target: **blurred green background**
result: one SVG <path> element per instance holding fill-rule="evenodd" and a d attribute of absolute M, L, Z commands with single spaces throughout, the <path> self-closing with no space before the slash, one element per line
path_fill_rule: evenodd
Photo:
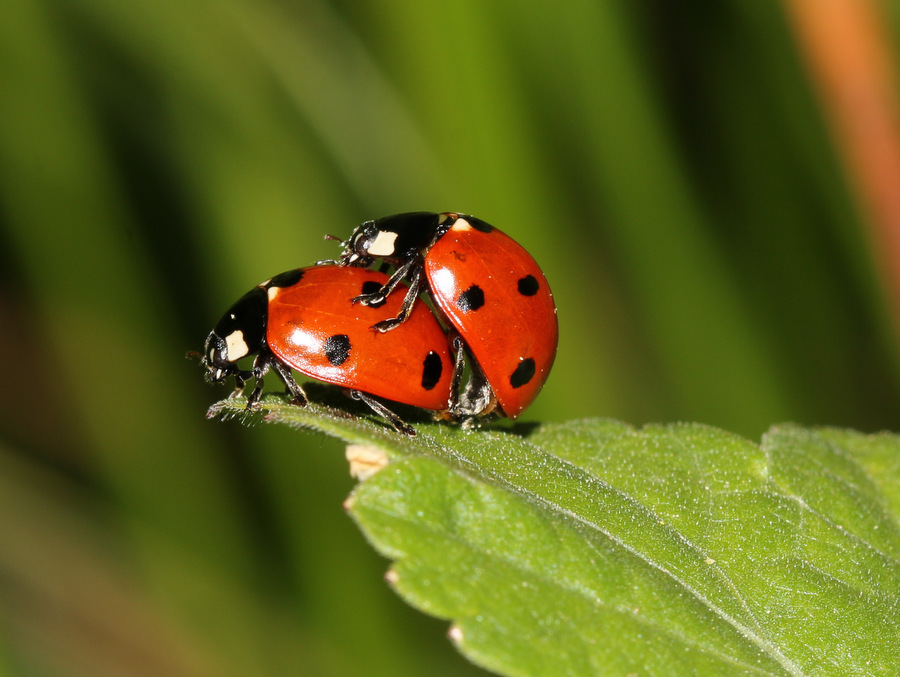
<path fill-rule="evenodd" d="M 866 431 L 900 428 L 900 377 L 896 339 L 862 219 L 780 2 L 572 0 L 563 3 L 393 0 L 9 0 L 0 6 L 0 337 L 6 381 L 0 414 L 0 675 L 474 675 L 482 672 L 457 656 L 445 636 L 447 625 L 406 608 L 382 580 L 387 562 L 372 553 L 340 506 L 351 487 L 341 446 L 319 435 L 204 420 L 206 407 L 228 391 L 205 384 L 197 363 L 185 360 L 232 301 L 264 278 L 338 253 L 326 232 L 345 237 L 362 220 L 413 209 L 473 213 L 510 233 L 536 256 L 552 285 L 559 308 L 561 339 L 555 370 L 525 421 L 614 416 L 632 424 L 692 419 L 758 438 L 775 421 L 851 426 Z"/>

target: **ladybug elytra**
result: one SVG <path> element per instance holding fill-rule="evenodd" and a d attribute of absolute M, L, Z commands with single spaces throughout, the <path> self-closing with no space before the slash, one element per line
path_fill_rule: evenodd
<path fill-rule="evenodd" d="M 515 419 L 532 403 L 546 380 L 553 363 L 558 342 L 558 324 L 555 303 L 545 276 L 531 255 L 508 235 L 476 217 L 455 213 L 410 212 L 361 223 L 346 242 L 339 262 L 348 267 L 368 267 L 378 259 L 395 267 L 395 271 L 379 291 L 359 295 L 356 300 L 373 307 L 391 299 L 394 292 L 400 290 L 403 297 L 399 311 L 374 325 L 385 334 L 399 330 L 423 304 L 415 304 L 421 292 L 427 290 L 440 314 L 458 334 L 453 347 L 458 349 L 460 339 L 473 358 L 471 378 L 463 394 L 451 404 L 451 415 L 465 420 L 495 412 Z"/>
<path fill-rule="evenodd" d="M 375 397 L 435 411 L 447 410 L 458 378 L 445 331 L 424 304 L 410 311 L 404 325 L 387 334 L 372 328 L 378 322 L 401 312 L 402 296 L 364 304 L 354 303 L 354 298 L 379 292 L 390 279 L 384 274 L 373 270 L 330 265 L 320 265 L 288 271 L 262 283 L 238 300 L 215 326 L 207 338 L 203 360 L 209 380 L 218 383 L 233 375 L 239 395 L 249 379 L 254 378 L 254 388 L 248 399 L 248 409 L 256 405 L 262 393 L 264 376 L 272 368 L 286 385 L 295 404 L 305 405 L 308 397 L 292 375 L 292 369 L 314 379 L 346 388 L 352 398 L 365 402 L 373 411 L 387 419 L 396 430 L 412 435 L 416 432 Z M 240 369 L 238 361 L 254 356 L 252 369 Z"/>

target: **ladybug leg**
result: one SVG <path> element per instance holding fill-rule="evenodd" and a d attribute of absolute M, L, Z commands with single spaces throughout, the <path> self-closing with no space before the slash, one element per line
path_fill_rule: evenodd
<path fill-rule="evenodd" d="M 488 380 L 475 360 L 470 360 L 471 373 L 463 393 L 459 397 L 455 411 L 450 412 L 455 415 L 455 419 L 461 422 L 463 428 L 472 428 L 478 419 L 485 417 L 491 414 L 503 415 L 495 394 Z"/>
<path fill-rule="evenodd" d="M 431 248 L 450 228 L 452 221 L 447 220 L 445 224 L 436 230 L 428 246 L 408 258 L 395 272 L 381 290 L 366 301 L 367 305 L 377 305 L 383 302 L 402 279 L 409 279 L 409 288 L 397 316 L 377 323 L 373 327 L 382 333 L 392 330 L 404 322 L 409 316 L 424 286 L 424 256 L 422 252 Z"/>
<path fill-rule="evenodd" d="M 278 360 L 273 358 L 271 361 L 272 368 L 276 371 L 287 387 L 291 395 L 291 404 L 298 406 L 306 406 L 308 403 L 308 398 L 302 388 L 293 377 L 289 368 Z"/>
<path fill-rule="evenodd" d="M 269 354 L 261 352 L 254 361 L 252 372 L 244 372 L 238 375 L 237 380 L 241 381 L 241 391 L 243 388 L 243 384 L 251 375 L 254 379 L 254 388 L 247 400 L 246 410 L 250 410 L 256 408 L 263 392 L 264 384 L 264 377 L 270 367 L 271 357 Z"/>
<path fill-rule="evenodd" d="M 379 291 L 369 294 L 365 294 L 352 298 L 353 303 L 361 302 L 365 305 L 381 305 L 403 279 L 410 275 L 411 284 L 414 282 L 418 272 L 420 272 L 423 266 L 421 256 L 417 255 L 412 257 L 400 266 L 382 287 Z"/>
<path fill-rule="evenodd" d="M 373 327 L 379 332 L 384 333 L 395 328 L 404 322 L 409 316 L 412 311 L 415 302 L 421 293 L 424 281 L 423 271 L 423 267 L 418 267 L 411 275 L 409 288 L 397 316 L 377 323 Z"/>
<path fill-rule="evenodd" d="M 451 380 L 450 393 L 450 398 L 448 402 L 448 411 L 455 420 L 459 406 L 459 390 L 465 366 L 465 355 L 463 341 L 458 335 L 455 335 L 450 342 L 454 355 L 454 367 Z"/>
<path fill-rule="evenodd" d="M 238 397 L 243 393 L 247 380 L 253 376 L 253 371 L 236 371 L 232 374 L 235 380 L 235 389 L 228 395 L 228 399 L 232 399 Z"/>
<path fill-rule="evenodd" d="M 377 414 L 389 421 L 396 431 L 412 436 L 416 436 L 416 431 L 393 412 L 382 404 L 364 393 L 357 390 L 350 390 L 349 394 L 352 399 L 364 402 Z"/>
<path fill-rule="evenodd" d="M 247 379 L 252 376 L 256 382 L 253 390 L 248 398 L 247 409 L 254 409 L 258 404 L 264 388 L 264 377 L 270 368 L 274 369 L 288 388 L 292 396 L 291 403 L 300 406 L 306 406 L 308 399 L 304 392 L 294 379 L 289 369 L 271 353 L 261 352 L 257 357 L 254 363 L 252 372 L 241 372 L 235 375 L 241 389 L 235 392 L 241 392 Z"/>

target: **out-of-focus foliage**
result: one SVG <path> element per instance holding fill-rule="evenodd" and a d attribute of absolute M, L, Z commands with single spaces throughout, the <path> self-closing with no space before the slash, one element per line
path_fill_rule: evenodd
<path fill-rule="evenodd" d="M 561 341 L 555 370 L 526 421 L 608 415 L 631 422 L 697 420 L 756 438 L 776 421 L 897 429 L 900 404 L 896 346 L 861 222 L 780 4 L 752 2 L 456 2 L 269 0 L 14 0 L 0 4 L 0 334 L 7 382 L 0 412 L 0 474 L 18 498 L 8 501 L 0 550 L 0 669 L 16 675 L 477 674 L 446 643 L 443 626 L 407 610 L 379 579 L 386 563 L 370 552 L 339 505 L 352 485 L 338 446 L 319 437 L 205 421 L 202 412 L 222 392 L 204 386 L 197 364 L 183 360 L 232 301 L 262 278 L 336 254 L 324 233 L 345 236 L 361 220 L 404 210 L 455 210 L 476 214 L 514 236 L 535 255 L 550 280 L 559 306 Z"/>

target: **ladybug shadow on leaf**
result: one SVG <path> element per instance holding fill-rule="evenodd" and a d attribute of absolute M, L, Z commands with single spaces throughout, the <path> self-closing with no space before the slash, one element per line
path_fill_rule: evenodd
<path fill-rule="evenodd" d="M 311 404 L 326 407 L 336 416 L 349 419 L 356 418 L 377 421 L 390 428 L 388 423 L 374 414 L 368 406 L 350 397 L 347 390 L 332 385 L 311 381 L 304 381 L 303 386 Z M 539 421 L 512 421 L 508 419 L 500 418 L 488 420 L 483 419 L 470 428 L 471 433 L 481 430 L 504 432 L 526 440 L 542 426 Z M 418 407 L 382 400 L 385 404 L 405 422 L 413 425 L 434 424 L 435 420 L 432 412 Z M 289 392 L 272 392 L 287 403 L 289 396 Z M 458 427 L 457 424 L 442 422 L 445 426 Z"/>
<path fill-rule="evenodd" d="M 518 421 L 505 428 L 505 431 L 516 436 L 526 439 L 532 435 L 535 431 L 541 427 L 541 423 L 537 421 Z"/>
<path fill-rule="evenodd" d="M 307 380 L 302 383 L 303 389 L 309 399 L 310 404 L 328 408 L 330 413 L 341 418 L 371 420 L 380 422 L 390 428 L 388 423 L 374 414 L 368 405 L 351 397 L 348 390 L 328 384 Z M 411 424 L 420 424 L 433 422 L 433 417 L 429 411 L 419 408 L 385 400 L 380 400 L 404 421 Z M 277 396 L 282 402 L 287 403 L 290 397 L 290 393 L 273 390 L 267 394 Z M 264 411 L 266 406 L 265 398 L 261 403 Z"/>

